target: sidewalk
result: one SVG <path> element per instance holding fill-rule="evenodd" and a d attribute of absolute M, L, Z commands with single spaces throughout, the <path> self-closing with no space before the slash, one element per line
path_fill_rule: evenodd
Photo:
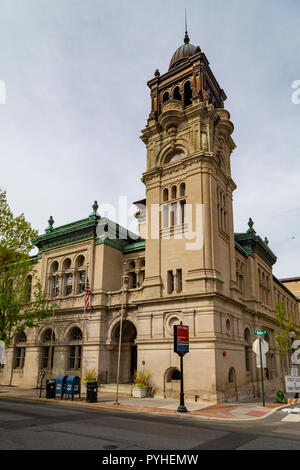
<path fill-rule="evenodd" d="M 197 418 L 209 419 L 227 421 L 250 421 L 264 418 L 281 408 L 285 408 L 289 405 L 285 405 L 269 402 L 264 408 L 261 403 L 257 401 L 249 403 L 219 404 L 186 401 L 185 403 L 188 413 L 177 413 L 178 401 L 173 399 L 153 398 L 137 399 L 119 395 L 119 405 L 115 405 L 115 396 L 110 393 L 98 393 L 98 403 L 86 403 L 84 398 L 74 397 L 74 401 L 63 399 L 45 399 L 45 390 L 42 391 L 42 398 L 39 397 L 40 390 L 5 386 L 0 386 L 0 398 L 6 398 L 28 400 L 36 402 L 45 402 L 60 405 L 79 407 L 84 407 L 94 409 L 102 409 L 140 413 L 166 415 L 189 416 Z"/>

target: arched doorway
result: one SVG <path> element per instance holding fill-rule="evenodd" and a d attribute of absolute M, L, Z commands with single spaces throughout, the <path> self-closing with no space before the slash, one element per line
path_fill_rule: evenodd
<path fill-rule="evenodd" d="M 122 341 L 121 345 L 120 366 L 120 383 L 130 383 L 132 379 L 134 372 L 137 368 L 137 347 L 136 342 L 137 332 L 135 327 L 133 323 L 125 319 L 122 326 Z M 112 341 L 114 345 L 114 357 L 113 366 L 115 370 L 110 372 L 112 372 L 111 377 L 116 379 L 117 364 L 118 358 L 118 349 L 120 333 L 120 323 L 118 323 L 113 331 L 112 337 Z"/>

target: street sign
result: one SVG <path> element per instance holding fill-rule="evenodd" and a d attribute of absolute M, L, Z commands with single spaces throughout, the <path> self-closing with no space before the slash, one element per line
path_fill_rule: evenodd
<path fill-rule="evenodd" d="M 189 353 L 189 328 L 188 326 L 180 325 L 174 325 L 174 352 L 180 355 L 180 356 L 184 356 L 187 353 Z"/>
<path fill-rule="evenodd" d="M 265 355 L 269 350 L 269 346 L 268 342 L 262 339 L 258 339 L 256 340 L 255 340 L 252 346 L 252 349 L 255 354 L 259 356 L 260 354 L 260 348 L 259 343 L 261 340 L 261 346 L 262 354 Z"/>
<path fill-rule="evenodd" d="M 300 393 L 300 377 L 297 377 L 285 376 L 286 392 L 287 393 Z"/>
<path fill-rule="evenodd" d="M 255 335 L 260 336 L 266 336 L 268 334 L 267 331 L 263 330 L 255 330 L 254 333 Z"/>

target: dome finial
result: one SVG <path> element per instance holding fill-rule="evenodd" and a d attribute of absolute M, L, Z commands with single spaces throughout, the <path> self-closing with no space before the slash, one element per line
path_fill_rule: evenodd
<path fill-rule="evenodd" d="M 185 9 L 185 32 L 184 43 L 187 44 L 190 42 L 189 35 L 188 37 L 187 22 L 187 16 L 186 7 Z"/>

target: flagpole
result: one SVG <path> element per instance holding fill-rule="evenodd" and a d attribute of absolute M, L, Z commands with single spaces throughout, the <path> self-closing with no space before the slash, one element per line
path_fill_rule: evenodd
<path fill-rule="evenodd" d="M 125 279 L 126 275 L 125 271 L 126 263 L 124 263 L 123 266 L 122 284 L 121 303 L 120 321 L 119 342 L 118 356 L 117 371 L 117 382 L 116 399 L 115 404 L 118 405 L 120 404 L 118 400 L 119 390 L 119 384 L 120 366 L 121 346 L 122 341 L 122 337 L 123 317 L 124 304 L 125 284 Z"/>
<path fill-rule="evenodd" d="M 83 323 L 82 342 L 81 360 L 80 367 L 80 376 L 81 382 L 82 384 L 83 376 L 82 378 L 83 368 L 83 360 L 84 342 L 86 326 L 86 315 L 87 311 L 86 304 L 86 295 L 88 280 L 88 271 L 89 265 L 87 262 L 87 266 L 85 280 L 84 299 L 84 306 Z"/>

